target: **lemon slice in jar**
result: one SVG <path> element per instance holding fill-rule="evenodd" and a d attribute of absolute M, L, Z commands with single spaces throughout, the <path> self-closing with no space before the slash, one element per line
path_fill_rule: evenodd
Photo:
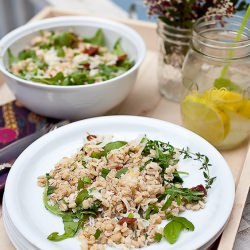
<path fill-rule="evenodd" d="M 210 101 L 203 96 L 198 95 L 194 94 L 192 95 L 188 95 L 183 101 L 181 105 L 181 109 L 183 122 L 186 127 L 196 133 L 200 135 L 211 143 L 216 145 L 222 142 L 228 134 L 229 130 L 230 121 L 228 116 L 222 111 L 218 108 Z"/>
<path fill-rule="evenodd" d="M 227 90 L 226 88 L 222 88 L 218 89 L 217 88 L 213 88 L 204 92 L 204 97 L 208 100 L 212 102 L 218 107 L 222 109 L 228 109 L 232 111 L 237 112 L 242 106 L 244 102 L 243 96 L 239 93 Z"/>
<path fill-rule="evenodd" d="M 244 104 L 242 106 L 238 111 L 238 113 L 242 116 L 246 117 L 246 118 L 250 119 L 250 100 L 245 100 Z"/>
<path fill-rule="evenodd" d="M 243 116 L 247 118 L 250 118 L 250 100 L 245 99 L 243 95 L 242 94 L 224 89 L 225 88 L 219 89 L 214 88 L 204 92 L 203 96 L 207 99 L 212 102 L 218 107 L 223 110 L 227 110 L 227 109 L 232 111 L 239 115 Z"/>

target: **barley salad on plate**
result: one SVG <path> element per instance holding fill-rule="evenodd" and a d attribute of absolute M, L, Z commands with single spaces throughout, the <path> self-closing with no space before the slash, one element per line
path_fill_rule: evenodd
<path fill-rule="evenodd" d="M 209 169 L 211 165 L 207 156 L 197 153 L 190 152 L 188 148 L 178 149 L 169 143 L 149 139 L 146 135 L 130 141 L 113 141 L 111 136 L 89 134 L 86 139 L 81 150 L 71 157 L 63 157 L 50 172 L 38 177 L 38 184 L 44 188 L 43 200 L 45 208 L 54 214 L 62 217 L 65 233 L 53 232 L 48 236 L 48 240 L 59 241 L 76 236 L 82 241 L 82 249 L 99 250 L 106 249 L 106 245 L 123 247 L 128 249 L 133 248 L 141 248 L 166 239 L 170 244 L 174 244 L 183 230 L 194 231 L 195 227 L 191 222 L 180 214 L 187 209 L 194 211 L 205 208 L 207 193 L 216 178 L 209 175 Z M 194 183 L 192 188 L 184 188 L 182 176 L 190 173 L 178 171 L 178 163 L 180 158 L 190 158 L 201 163 L 201 167 L 205 180 L 205 186 L 199 183 Z M 165 227 L 158 227 L 163 220 L 170 221 Z"/>

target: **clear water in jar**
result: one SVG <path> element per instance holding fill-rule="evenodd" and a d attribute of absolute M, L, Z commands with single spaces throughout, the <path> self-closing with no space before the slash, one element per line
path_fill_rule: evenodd
<path fill-rule="evenodd" d="M 250 133 L 250 70 L 242 66 L 229 68 L 226 78 L 237 84 L 243 91 L 235 91 L 224 88 L 214 88 L 214 82 L 218 77 L 219 79 L 223 65 L 210 64 L 193 61 L 193 63 L 186 64 L 184 70 L 184 83 L 186 94 L 181 104 L 182 116 L 184 125 L 191 130 L 202 136 L 219 149 L 228 149 L 236 146 L 248 138 Z M 191 57 L 189 61 L 192 61 Z"/>

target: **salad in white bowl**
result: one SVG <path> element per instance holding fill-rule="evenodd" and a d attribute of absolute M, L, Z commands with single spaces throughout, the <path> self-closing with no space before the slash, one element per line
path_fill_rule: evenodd
<path fill-rule="evenodd" d="M 50 117 L 76 120 L 82 118 L 102 115 L 123 101 L 129 93 L 135 82 L 139 67 L 143 61 L 145 53 L 145 45 L 139 34 L 131 28 L 120 23 L 100 18 L 77 16 L 79 17 L 57 17 L 31 23 L 18 28 L 6 35 L 0 42 L 0 70 L 3 74 L 5 80 L 17 99 L 21 101 L 27 108 L 39 114 Z"/>

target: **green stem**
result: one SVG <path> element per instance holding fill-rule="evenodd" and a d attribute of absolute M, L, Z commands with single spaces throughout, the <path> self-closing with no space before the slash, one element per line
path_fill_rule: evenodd
<path fill-rule="evenodd" d="M 234 37 L 234 42 L 239 42 L 242 34 L 244 30 L 245 26 L 246 27 L 248 19 L 250 15 L 250 4 L 249 4 L 245 15 L 239 29 L 235 38 Z M 228 70 L 228 67 L 229 69 L 231 63 L 229 61 L 223 68 L 221 72 L 221 78 L 224 78 Z M 228 55 L 230 59 L 233 55 L 233 50 L 231 49 Z"/>

